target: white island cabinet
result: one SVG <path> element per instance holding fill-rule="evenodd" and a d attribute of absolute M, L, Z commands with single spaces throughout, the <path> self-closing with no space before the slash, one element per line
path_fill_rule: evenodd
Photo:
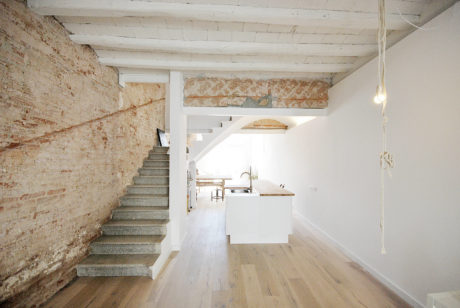
<path fill-rule="evenodd" d="M 253 193 L 235 193 L 227 194 L 225 199 L 226 213 L 226 234 L 230 236 L 230 244 L 268 243 L 288 243 L 288 234 L 292 234 L 292 198 L 294 194 L 267 181 L 257 181 L 254 185 L 254 189 Z"/>

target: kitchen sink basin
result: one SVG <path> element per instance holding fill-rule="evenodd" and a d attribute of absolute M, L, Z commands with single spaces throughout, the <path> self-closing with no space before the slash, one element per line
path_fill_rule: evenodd
<path fill-rule="evenodd" d="M 246 189 L 232 189 L 230 190 L 232 194 L 233 193 L 250 193 L 250 189 L 248 188 Z"/>

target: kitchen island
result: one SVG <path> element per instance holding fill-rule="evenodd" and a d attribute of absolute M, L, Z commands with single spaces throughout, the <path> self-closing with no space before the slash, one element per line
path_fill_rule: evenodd
<path fill-rule="evenodd" d="M 230 244 L 257 243 L 288 243 L 288 234 L 292 234 L 292 201 L 293 193 L 274 184 L 265 180 L 259 180 L 254 182 L 254 188 L 252 193 L 232 193 L 228 194 L 225 200 L 226 212 L 226 234 L 230 236 Z"/>

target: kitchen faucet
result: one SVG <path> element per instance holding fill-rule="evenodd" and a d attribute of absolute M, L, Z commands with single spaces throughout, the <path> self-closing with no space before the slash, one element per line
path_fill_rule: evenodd
<path fill-rule="evenodd" d="M 251 194 L 253 191 L 252 175 L 252 169 L 250 165 L 249 172 L 244 172 L 240 175 L 240 179 L 243 175 L 248 174 L 250 182 L 250 187 L 249 189 Z"/>

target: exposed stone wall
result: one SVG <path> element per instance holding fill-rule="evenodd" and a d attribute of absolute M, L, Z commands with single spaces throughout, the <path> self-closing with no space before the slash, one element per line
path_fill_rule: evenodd
<path fill-rule="evenodd" d="M 37 16 L 27 9 L 22 1 L 0 0 L 0 190 L 0 305 L 24 307 L 38 305 L 46 300 L 75 277 L 75 266 L 88 252 L 89 242 L 99 235 L 101 224 L 108 219 L 111 211 L 118 204 L 117 200 L 141 164 L 149 149 L 157 143 L 156 127 L 164 129 L 164 107 L 165 89 L 163 85 L 130 84 L 122 90 L 118 85 L 116 72 L 110 68 L 99 65 L 95 54 L 90 48 L 73 44 L 64 28 L 52 18 Z"/>
<path fill-rule="evenodd" d="M 288 79 L 274 79 L 266 80 L 244 79 L 204 78 L 186 78 L 184 88 L 184 106 L 205 107 L 240 107 L 255 108 L 259 107 L 270 108 L 298 108 L 317 109 L 326 108 L 328 103 L 328 95 L 329 83 L 322 81 L 308 81 Z"/>

